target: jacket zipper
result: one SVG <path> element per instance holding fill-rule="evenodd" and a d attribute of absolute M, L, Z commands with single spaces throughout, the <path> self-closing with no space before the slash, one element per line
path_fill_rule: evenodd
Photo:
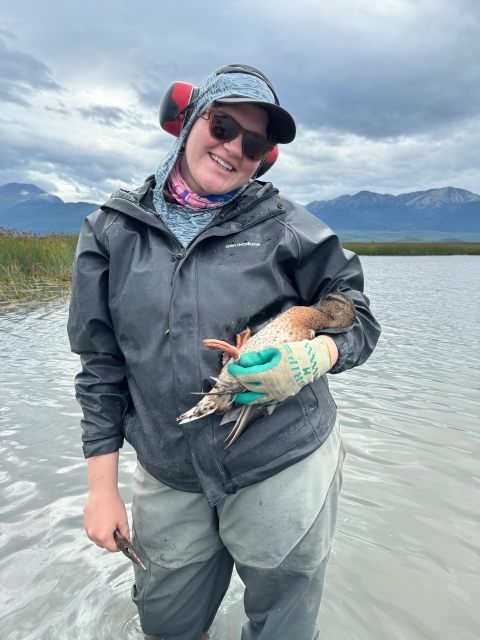
<path fill-rule="evenodd" d="M 185 251 L 175 255 L 172 255 L 171 260 L 173 262 L 175 262 L 174 268 L 172 274 L 171 283 L 171 287 L 173 287 L 174 278 L 181 260 L 185 255 Z"/>
<path fill-rule="evenodd" d="M 172 239 L 179 249 L 179 253 L 175 254 L 172 254 L 171 259 L 172 262 L 175 262 L 171 280 L 171 285 L 172 287 L 175 274 L 178 268 L 179 264 L 181 260 L 184 256 L 186 252 L 185 248 L 181 242 L 178 239 L 170 230 L 164 222 L 165 229 L 159 229 L 166 235 Z M 145 211 L 149 212 L 149 210 L 144 207 L 142 207 Z"/>

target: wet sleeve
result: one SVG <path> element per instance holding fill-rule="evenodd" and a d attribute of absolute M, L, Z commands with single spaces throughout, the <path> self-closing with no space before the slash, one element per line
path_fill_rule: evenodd
<path fill-rule="evenodd" d="M 336 291 L 346 293 L 353 299 L 356 309 L 356 322 L 346 329 L 326 329 L 321 332 L 330 336 L 336 343 L 339 353 L 339 359 L 329 373 L 338 373 L 360 365 L 366 361 L 373 351 L 380 336 L 381 328 L 371 312 L 369 299 L 364 292 L 364 278 L 361 264 L 357 254 L 343 249 L 338 237 L 320 221 L 312 216 L 296 230 L 300 252 L 300 256 L 294 276 L 295 283 L 304 304 L 309 305 L 315 304 L 329 293 Z"/>
<path fill-rule="evenodd" d="M 122 422 L 130 402 L 130 396 L 126 379 L 125 361 L 116 340 L 108 303 L 109 255 L 103 235 L 106 214 L 98 212 L 88 217 L 84 224 L 80 235 L 75 258 L 72 294 L 68 324 L 68 333 L 72 352 L 80 355 L 82 369 L 75 379 L 76 397 L 82 409 L 83 449 L 86 458 L 115 452 L 123 446 Z"/>

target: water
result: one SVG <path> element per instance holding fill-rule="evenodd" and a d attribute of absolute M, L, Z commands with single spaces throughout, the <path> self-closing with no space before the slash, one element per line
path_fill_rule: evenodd
<path fill-rule="evenodd" d="M 384 331 L 377 350 L 364 367 L 330 379 L 340 411 L 343 435 L 348 453 L 337 529 L 319 621 L 325 640 L 477 640 L 480 635 L 479 589 L 480 512 L 480 383 L 478 351 L 480 339 L 480 257 L 363 257 L 368 293 Z M 72 380 L 78 368 L 78 358 L 69 353 L 65 328 L 67 308 L 63 301 L 42 306 L 24 306 L 0 311 L 0 597 L 0 636 L 6 640 L 143 640 L 129 592 L 134 572 L 121 554 L 110 554 L 92 545 L 82 530 L 82 511 L 86 493 L 86 466 L 81 449 L 79 427 L 80 410 L 73 397 Z M 211 630 L 211 640 L 238 640 L 243 622 L 242 585 L 236 576 Z M 128 504 L 131 499 L 130 481 L 136 461 L 133 450 L 127 444 L 122 451 L 120 473 L 121 493 Z"/>

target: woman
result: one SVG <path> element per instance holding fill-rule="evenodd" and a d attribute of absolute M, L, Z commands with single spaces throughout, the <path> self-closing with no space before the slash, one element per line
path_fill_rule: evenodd
<path fill-rule="evenodd" d="M 116 528 L 129 538 L 127 515 L 117 487 L 118 452 L 125 437 L 137 451 L 138 463 L 133 482 L 133 542 L 148 571 L 135 567 L 134 595 L 144 632 L 160 639 L 195 640 L 209 628 L 228 586 L 234 562 L 246 586 L 245 607 L 248 618 L 241 640 L 311 640 L 318 636 L 316 622 L 335 522 L 343 458 L 336 409 L 324 374 L 299 388 L 286 369 L 277 368 L 280 387 L 260 375 L 263 393 L 280 402 L 274 413 L 257 421 L 226 451 L 223 442 L 230 428 L 216 415 L 179 425 L 176 419 L 197 401 L 190 391 L 208 390 L 221 367 L 221 354 L 200 347 L 205 337 L 230 341 L 248 325 L 254 333 L 274 317 L 295 305 L 312 305 L 334 290 L 348 293 L 355 302 L 357 321 L 346 329 L 329 330 L 312 340 L 321 374 L 338 373 L 363 363 L 372 351 L 380 333 L 363 292 L 363 277 L 358 257 L 343 250 L 335 233 L 297 204 L 280 195 L 274 185 L 253 179 L 268 168 L 265 162 L 276 143 L 290 143 L 296 134 L 294 120 L 280 105 L 272 86 L 262 73 L 248 66 L 234 65 L 219 70 L 204 80 L 180 117 L 185 116 L 178 139 L 156 173 L 135 191 L 119 191 L 84 223 L 77 250 L 69 326 L 72 350 L 81 356 L 82 370 L 76 379 L 77 397 L 82 407 L 84 452 L 88 459 L 90 492 L 85 509 L 85 527 L 90 540 L 110 551 L 118 551 L 112 534 Z M 246 382 L 242 402 L 262 402 L 264 395 Z M 248 380 L 249 368 L 239 361 L 238 379 Z"/>

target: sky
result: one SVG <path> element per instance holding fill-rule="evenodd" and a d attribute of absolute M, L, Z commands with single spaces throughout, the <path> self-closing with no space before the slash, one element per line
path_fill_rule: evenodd
<path fill-rule="evenodd" d="M 454 185 L 480 194 L 480 2 L 476 0 L 279 0 L 166 1 L 162 0 L 84 0 L 80 3 L 55 0 L 0 1 L 0 184 L 11 182 L 32 183 L 67 201 L 103 202 L 116 188 L 135 188 L 154 171 L 174 140 L 158 126 L 158 108 L 165 89 L 175 79 L 196 84 L 221 65 L 240 62 L 257 67 L 271 79 L 282 102 L 298 123 L 295 142 L 281 147 L 279 160 L 266 176 L 286 195 L 303 204 L 367 190 L 393 194 Z"/>

